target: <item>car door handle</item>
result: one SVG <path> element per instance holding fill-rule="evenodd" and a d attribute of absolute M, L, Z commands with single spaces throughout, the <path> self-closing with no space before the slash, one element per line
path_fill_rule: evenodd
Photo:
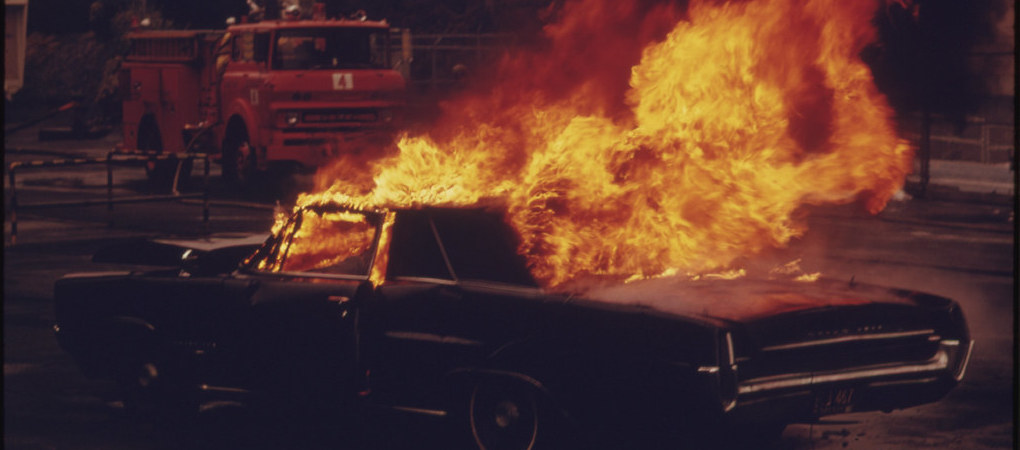
<path fill-rule="evenodd" d="M 326 300 L 331 303 L 339 306 L 340 314 L 340 318 L 347 318 L 355 308 L 351 307 L 351 298 L 346 296 L 334 295 L 329 295 Z"/>
<path fill-rule="evenodd" d="M 327 300 L 332 303 L 342 304 L 340 305 L 346 304 L 351 301 L 350 297 L 345 296 L 331 295 L 327 297 Z"/>

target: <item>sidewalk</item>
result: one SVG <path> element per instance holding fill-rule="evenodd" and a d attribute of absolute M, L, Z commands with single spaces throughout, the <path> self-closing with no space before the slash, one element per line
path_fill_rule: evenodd
<path fill-rule="evenodd" d="M 1013 205 L 1016 193 L 1016 173 L 1008 163 L 988 164 L 962 161 L 932 160 L 930 164 L 930 179 L 924 197 L 926 199 L 955 202 L 966 202 Z M 914 173 L 907 177 L 904 192 L 919 198 L 921 191 L 919 162 L 915 161 Z"/>

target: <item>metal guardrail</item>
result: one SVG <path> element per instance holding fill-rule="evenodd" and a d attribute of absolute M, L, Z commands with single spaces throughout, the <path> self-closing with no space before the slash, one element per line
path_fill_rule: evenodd
<path fill-rule="evenodd" d="M 937 133 L 930 133 L 929 141 L 964 145 L 976 148 L 978 152 L 978 163 L 992 163 L 992 153 L 996 151 L 1010 151 L 1014 149 L 1013 142 L 1005 143 L 993 143 L 992 136 L 993 129 L 1005 130 L 1010 135 L 1016 124 L 989 121 L 981 117 L 966 117 L 966 126 L 974 126 L 979 128 L 980 132 L 979 137 L 969 138 L 955 134 Z M 920 141 L 923 133 L 907 132 L 906 137 L 916 141 Z M 941 117 L 933 116 L 931 120 L 945 120 Z"/>
<path fill-rule="evenodd" d="M 916 143 L 918 147 L 919 169 L 919 191 L 911 194 L 924 198 L 931 180 L 931 172 L 930 165 L 933 155 L 933 143 L 938 143 L 969 147 L 975 150 L 976 162 L 985 163 L 993 163 L 993 152 L 1004 152 L 1013 153 L 1015 141 L 1005 142 L 997 141 L 992 139 L 993 129 L 1006 130 L 1008 134 L 1012 134 L 1016 124 L 992 120 L 979 116 L 965 116 L 963 124 L 967 127 L 979 127 L 979 136 L 975 138 L 963 137 L 961 133 L 949 134 L 932 129 L 937 123 L 945 124 L 949 120 L 944 116 L 937 114 L 927 114 L 923 112 L 918 114 L 905 117 L 918 121 L 920 126 L 919 132 L 901 130 L 902 136 Z"/>
<path fill-rule="evenodd" d="M 417 34 L 408 35 L 406 39 L 402 39 L 402 29 L 391 29 L 392 50 L 397 54 L 405 55 L 402 64 L 406 65 L 405 69 L 409 84 L 419 87 L 432 89 L 447 88 L 459 82 L 459 75 L 452 73 L 452 68 L 456 65 L 474 66 L 475 70 L 497 56 L 503 51 L 512 46 L 516 39 L 514 34 L 484 33 Z M 415 64 L 416 70 L 411 69 L 410 64 Z"/>
<path fill-rule="evenodd" d="M 203 222 L 208 227 L 210 202 L 209 192 L 210 155 L 203 153 L 161 153 L 150 151 L 131 151 L 115 150 L 109 152 L 105 158 L 67 158 L 44 161 L 14 162 L 7 165 L 11 196 L 10 204 L 11 212 L 11 245 L 16 245 L 18 230 L 18 210 L 102 205 L 107 204 L 108 226 L 113 226 L 113 205 L 119 203 L 137 203 L 202 198 Z M 90 199 L 74 201 L 46 202 L 19 204 L 18 200 L 16 175 L 19 170 L 86 165 L 89 164 L 107 164 L 107 194 L 105 199 Z M 174 176 L 170 195 L 131 196 L 114 198 L 113 191 L 113 168 L 116 163 L 121 163 L 172 159 L 179 161 Z M 181 194 L 177 190 L 182 163 L 186 160 L 204 159 L 203 184 L 203 192 L 198 194 Z"/>

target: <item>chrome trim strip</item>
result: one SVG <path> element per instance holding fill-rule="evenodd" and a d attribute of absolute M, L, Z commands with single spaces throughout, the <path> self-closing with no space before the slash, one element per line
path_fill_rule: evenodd
<path fill-rule="evenodd" d="M 413 407 L 403 406 L 389 406 L 389 408 L 394 410 L 411 413 L 431 416 L 436 417 L 444 417 L 448 415 L 447 411 Z"/>
<path fill-rule="evenodd" d="M 250 391 L 246 389 L 240 388 L 217 386 L 212 386 L 207 384 L 203 384 L 199 386 L 200 390 L 210 392 L 217 392 L 237 394 L 248 394 Z"/>
<path fill-rule="evenodd" d="M 705 373 L 714 374 L 719 372 L 719 370 L 720 370 L 718 366 L 702 366 L 698 367 L 697 372 L 701 373 Z"/>
<path fill-rule="evenodd" d="M 739 384 L 738 394 L 749 394 L 757 392 L 826 383 L 899 375 L 929 372 L 947 369 L 949 365 L 948 356 L 944 349 L 939 349 L 934 357 L 924 362 L 912 364 L 886 364 L 871 366 L 866 366 L 852 371 L 830 371 L 814 373 L 802 373 L 765 377 L 746 381 Z"/>
<path fill-rule="evenodd" d="M 62 276 L 62 278 L 67 279 L 89 278 L 98 277 L 126 276 L 130 275 L 134 272 L 128 271 L 98 271 L 96 272 L 81 272 L 69 273 Z"/>
<path fill-rule="evenodd" d="M 312 278 L 331 279 L 357 281 L 365 281 L 369 279 L 370 274 L 365 275 L 353 274 L 333 274 L 321 272 L 316 272 L 313 270 L 300 272 L 290 271 L 274 271 L 255 269 L 255 272 L 268 275 L 275 276 L 301 278 Z"/>
<path fill-rule="evenodd" d="M 403 276 L 392 277 L 392 280 L 397 281 L 426 282 L 425 283 L 439 284 L 443 285 L 454 286 L 458 285 L 458 282 L 453 280 L 436 278 L 421 277 Z"/>
<path fill-rule="evenodd" d="M 875 382 L 867 384 L 870 387 L 879 387 L 894 386 L 914 384 L 924 384 L 933 382 L 937 381 L 938 377 L 929 377 L 925 378 L 907 380 L 887 381 Z"/>
<path fill-rule="evenodd" d="M 735 357 L 732 336 L 731 332 L 727 332 L 725 336 L 726 340 L 728 355 L 728 362 L 731 368 L 735 370 Z"/>
<path fill-rule="evenodd" d="M 429 333 L 410 331 L 387 331 L 383 334 L 389 338 L 403 340 L 409 340 L 445 344 L 449 344 L 469 346 L 482 346 L 484 342 L 453 336 L 447 336 Z"/>
<path fill-rule="evenodd" d="M 861 335 L 844 336 L 833 338 L 810 341 L 776 345 L 762 348 L 762 351 L 772 351 L 832 344 L 844 342 L 884 339 L 890 339 L 929 335 L 933 334 L 935 330 L 929 329 L 927 330 L 921 330 L 901 332 L 884 333 Z"/>
<path fill-rule="evenodd" d="M 428 217 L 429 223 L 434 237 L 438 245 L 445 264 L 452 279 L 456 282 L 458 278 L 449 257 L 444 244 L 434 223 L 431 213 Z"/>
<path fill-rule="evenodd" d="M 735 356 L 732 336 L 732 332 L 726 332 L 725 336 L 727 349 L 727 358 L 729 374 L 730 374 L 732 382 L 737 384 L 737 393 L 730 401 L 723 405 L 723 411 L 728 412 L 735 408 L 737 404 L 737 400 L 739 396 L 739 384 L 737 381 L 737 374 L 736 376 L 737 367 L 735 363 Z M 720 381 L 722 381 L 722 377 L 720 377 Z"/>
<path fill-rule="evenodd" d="M 740 399 L 737 406 L 742 407 L 759 403 L 768 402 L 773 402 L 777 400 L 799 397 L 803 397 L 812 395 L 811 390 L 799 390 L 767 397 L 747 399 Z"/>
<path fill-rule="evenodd" d="M 737 406 L 738 402 L 738 397 L 733 397 L 735 398 L 728 403 L 723 406 L 723 412 L 729 412 L 735 408 Z"/>
<path fill-rule="evenodd" d="M 966 351 L 962 364 L 958 367 L 959 373 L 954 377 L 957 382 L 962 381 L 968 365 L 972 352 L 974 344 L 974 340 L 971 340 Z"/>

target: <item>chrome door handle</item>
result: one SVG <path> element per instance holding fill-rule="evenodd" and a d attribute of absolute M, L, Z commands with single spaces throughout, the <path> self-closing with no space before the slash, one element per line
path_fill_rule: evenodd
<path fill-rule="evenodd" d="M 341 296 L 331 295 L 327 297 L 327 300 L 332 303 L 343 304 L 350 302 L 350 298 L 346 296 Z"/>

